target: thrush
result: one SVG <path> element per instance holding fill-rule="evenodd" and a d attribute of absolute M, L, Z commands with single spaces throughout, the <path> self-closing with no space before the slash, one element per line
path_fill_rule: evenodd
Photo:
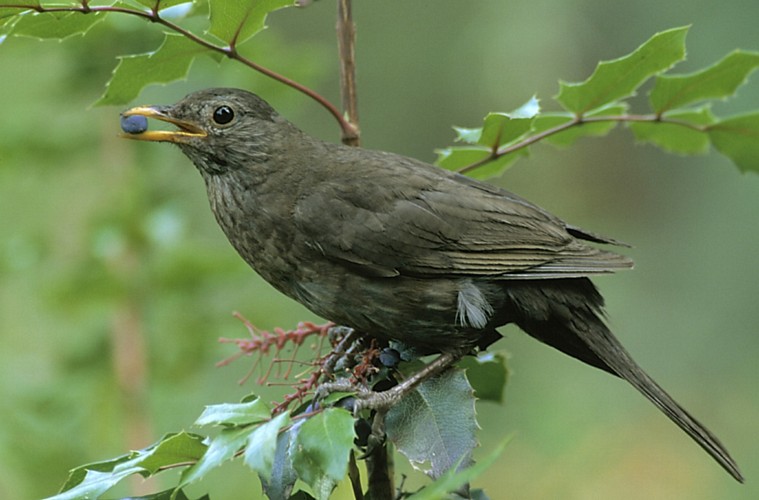
<path fill-rule="evenodd" d="M 588 277 L 633 267 L 628 257 L 599 248 L 597 244 L 618 244 L 614 240 L 571 225 L 524 199 L 500 188 L 401 155 L 334 144 L 313 138 L 279 115 L 268 103 L 252 93 L 237 89 L 216 88 L 194 92 L 172 106 L 139 106 L 122 113 L 127 138 L 174 143 L 194 163 L 203 178 L 214 217 L 239 255 L 271 285 L 318 315 L 374 338 L 399 341 L 426 353 L 464 352 L 486 347 L 500 337 L 497 328 L 512 322 L 531 336 L 579 360 L 626 380 L 679 426 L 738 481 L 744 481 L 739 468 L 722 444 L 639 367 L 603 322 L 603 299 Z M 173 124 L 175 130 L 147 130 L 147 121 L 137 117 L 152 118 Z"/>

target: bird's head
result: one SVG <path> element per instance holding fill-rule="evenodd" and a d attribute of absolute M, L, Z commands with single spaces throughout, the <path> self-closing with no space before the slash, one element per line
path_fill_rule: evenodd
<path fill-rule="evenodd" d="M 271 144 L 276 142 L 285 122 L 270 105 L 254 94 L 240 89 L 215 88 L 193 92 L 172 106 L 140 106 L 132 108 L 122 113 L 122 128 L 125 132 L 122 137 L 138 140 L 175 143 L 191 159 L 204 175 L 220 174 L 241 166 L 264 162 L 268 158 Z M 147 117 L 169 123 L 177 128 L 171 130 L 148 130 Z"/>

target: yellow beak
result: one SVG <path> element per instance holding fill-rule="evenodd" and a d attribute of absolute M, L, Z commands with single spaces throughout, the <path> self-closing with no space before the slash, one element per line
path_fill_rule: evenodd
<path fill-rule="evenodd" d="M 134 116 L 139 115 L 148 118 L 152 118 L 172 124 L 180 129 L 174 131 L 166 130 L 146 131 L 139 133 L 122 133 L 121 137 L 130 139 L 147 141 L 180 143 L 192 138 L 202 138 L 207 136 L 206 132 L 196 125 L 190 122 L 170 117 L 157 107 L 145 106 L 139 106 L 130 109 L 122 113 L 122 117 Z"/>

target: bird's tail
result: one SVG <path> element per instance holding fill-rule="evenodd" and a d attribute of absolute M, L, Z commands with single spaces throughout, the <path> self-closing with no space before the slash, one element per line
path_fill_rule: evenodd
<path fill-rule="evenodd" d="M 603 300 L 589 279 L 568 279 L 564 280 L 547 280 L 519 286 L 510 294 L 516 307 L 518 325 L 530 335 L 580 360 L 618 376 L 630 383 L 702 447 L 708 453 L 732 476 L 741 483 L 744 479 L 737 465 L 726 449 L 714 435 L 692 416 L 649 376 L 639 367 L 626 350 L 605 325 L 602 316 Z"/>

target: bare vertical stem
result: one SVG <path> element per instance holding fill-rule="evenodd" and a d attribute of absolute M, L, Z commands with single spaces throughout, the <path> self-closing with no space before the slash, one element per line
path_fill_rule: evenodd
<path fill-rule="evenodd" d="M 358 110 L 358 101 L 356 83 L 355 60 L 355 40 L 356 32 L 352 17 L 352 0 L 338 0 L 336 30 L 337 34 L 340 66 L 340 82 L 342 102 L 342 107 L 353 129 L 352 134 L 344 133 L 342 140 L 345 145 L 358 146 L 360 141 Z"/>
<path fill-rule="evenodd" d="M 360 146 L 360 140 L 357 87 L 356 82 L 355 47 L 356 30 L 352 17 L 352 0 L 337 0 L 337 17 L 336 28 L 340 66 L 340 84 L 342 104 L 342 108 L 353 133 L 349 134 L 344 126 L 342 141 L 345 145 L 354 146 Z M 377 446 L 375 450 L 366 457 L 368 477 L 368 496 L 373 499 L 382 500 L 391 500 L 393 496 L 393 485 L 392 470 L 388 456 L 388 447 L 385 442 Z M 360 481 L 358 471 L 354 461 L 351 470 L 351 481 L 353 485 L 355 498 L 359 499 L 363 498 L 360 489 Z M 351 458 L 355 460 L 352 453 Z"/>
<path fill-rule="evenodd" d="M 374 500 L 390 500 L 394 499 L 393 482 L 392 452 L 386 443 L 376 447 L 366 459 L 368 474 L 368 488 L 369 492 L 368 497 Z"/>
<path fill-rule="evenodd" d="M 350 479 L 354 495 L 354 500 L 364 500 L 365 498 L 361 485 L 360 474 L 356 460 L 354 450 L 351 450 L 349 458 L 348 475 Z"/>

